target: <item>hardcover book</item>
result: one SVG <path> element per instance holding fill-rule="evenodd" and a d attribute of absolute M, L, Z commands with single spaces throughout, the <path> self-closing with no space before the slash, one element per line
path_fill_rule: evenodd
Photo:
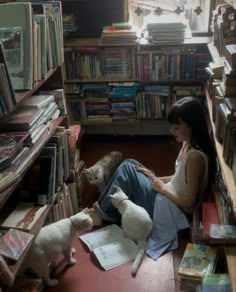
<path fill-rule="evenodd" d="M 30 108 L 34 108 L 39 109 L 47 107 L 50 103 L 54 101 L 54 96 L 52 95 L 33 95 L 23 101 L 20 105 L 23 107 Z"/>
<path fill-rule="evenodd" d="M 38 109 L 33 109 L 19 108 L 13 113 L 12 113 L 6 121 L 1 122 L 0 128 L 8 130 L 10 129 L 17 130 L 27 130 L 29 129 L 35 124 L 42 114 L 42 111 Z"/>
<path fill-rule="evenodd" d="M 120 265 L 130 261 L 134 260 L 136 256 L 138 251 L 138 247 L 133 240 L 124 237 L 123 230 L 118 226 L 113 224 L 95 231 L 79 236 L 80 240 L 86 244 L 89 249 L 96 257 L 101 265 L 105 270 L 109 270 Z"/>
<path fill-rule="evenodd" d="M 21 230 L 30 231 L 35 225 L 46 210 L 48 206 L 47 205 L 41 206 L 43 205 L 37 205 L 30 202 L 20 202 L 1 225 L 2 228 L 16 228 Z"/>
<path fill-rule="evenodd" d="M 219 218 L 217 210 L 216 203 L 212 202 L 203 202 L 202 207 L 203 228 L 203 236 L 205 237 L 209 237 L 211 224 L 219 224 Z"/>
<path fill-rule="evenodd" d="M 6 232 L 6 234 L 0 238 L 0 254 L 8 259 L 12 260 L 17 261 L 29 245 L 34 237 L 34 235 L 26 232 L 11 228 Z"/>

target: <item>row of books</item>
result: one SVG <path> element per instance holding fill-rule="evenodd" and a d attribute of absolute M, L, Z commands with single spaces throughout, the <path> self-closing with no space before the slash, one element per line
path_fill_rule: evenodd
<path fill-rule="evenodd" d="M 233 6 L 226 3 L 224 3 L 216 6 L 216 8 L 213 12 L 212 19 L 211 28 L 213 32 L 213 43 L 216 47 L 220 55 L 223 56 L 225 55 L 225 49 L 226 45 L 232 44 L 236 44 L 236 38 L 235 34 L 236 30 L 235 25 L 235 21 L 236 15 L 235 10 Z"/>
<path fill-rule="evenodd" d="M 127 79 L 134 78 L 134 73 L 135 71 L 133 59 L 134 53 L 134 49 L 132 48 L 126 47 L 105 47 L 101 48 L 97 47 L 87 47 L 69 48 L 65 48 L 65 63 L 66 79 L 69 80 L 79 79 L 86 80 L 93 80 L 106 78 L 107 79 Z"/>
<path fill-rule="evenodd" d="M 233 97 L 226 97 L 222 98 L 216 108 L 215 127 L 215 135 L 218 141 L 222 143 L 223 149 L 223 158 L 233 171 L 233 175 L 236 183 L 236 152 L 235 148 L 236 142 L 236 116 L 235 112 L 236 108 L 236 99 Z"/>
<path fill-rule="evenodd" d="M 194 46 L 187 45 L 173 48 L 168 47 L 162 48 L 148 49 L 136 46 L 102 47 L 97 46 L 69 47 L 65 48 L 65 68 L 67 80 L 100 80 L 104 78 L 113 80 L 137 78 L 144 81 L 149 80 L 157 81 L 162 80 L 183 80 L 206 79 L 207 75 L 205 69 L 210 60 L 210 53 Z"/>
<path fill-rule="evenodd" d="M 62 64 L 64 58 L 63 53 L 62 17 L 61 5 L 60 1 L 45 1 L 38 3 L 23 2 L 7 3 L 1 4 L 0 20 L 0 39 L 5 40 L 3 44 L 6 54 L 6 59 L 14 90 L 21 90 L 32 89 L 35 83 L 46 78 L 48 71 L 57 67 Z M 11 17 L 6 17 L 6 15 L 11 15 Z"/>
<path fill-rule="evenodd" d="M 80 93 L 78 94 L 79 98 L 75 99 L 73 94 L 67 97 L 67 107 L 71 121 L 80 121 L 83 123 L 97 123 L 101 122 L 106 123 L 110 123 L 118 121 L 133 121 L 139 118 L 155 119 L 166 118 L 168 110 L 172 103 L 185 96 L 195 96 L 199 98 L 203 97 L 203 91 L 201 86 L 174 86 L 174 87 L 159 85 L 148 85 L 143 88 L 138 83 L 132 82 L 125 82 L 123 83 L 103 83 L 96 85 L 96 83 L 90 84 L 85 83 L 81 87 Z"/>
<path fill-rule="evenodd" d="M 166 48 L 160 49 L 155 52 L 142 51 L 138 52 L 137 59 L 137 63 L 138 79 L 145 81 L 150 80 L 154 81 L 173 80 L 187 80 L 202 79 L 206 78 L 206 74 L 204 71 L 204 69 L 207 65 L 211 59 L 208 53 L 201 52 L 197 52 L 196 48 L 178 47 L 173 48 Z"/>
<path fill-rule="evenodd" d="M 219 244 L 234 245 L 236 242 L 236 228 L 234 225 L 230 225 L 226 219 L 224 224 L 220 224 L 216 203 L 214 202 L 203 202 L 201 206 L 194 211 L 191 232 L 192 241 L 196 243 L 212 244 Z"/>

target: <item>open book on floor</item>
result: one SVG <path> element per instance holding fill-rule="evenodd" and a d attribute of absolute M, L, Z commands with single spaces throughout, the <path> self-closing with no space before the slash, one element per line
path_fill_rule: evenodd
<path fill-rule="evenodd" d="M 84 242 L 91 252 L 95 255 L 99 262 L 102 267 L 106 270 L 108 270 L 130 261 L 134 260 L 136 256 L 139 249 L 139 246 L 132 240 L 124 237 L 123 230 L 118 226 L 114 224 L 108 226 L 92 232 L 79 236 L 82 242 Z"/>

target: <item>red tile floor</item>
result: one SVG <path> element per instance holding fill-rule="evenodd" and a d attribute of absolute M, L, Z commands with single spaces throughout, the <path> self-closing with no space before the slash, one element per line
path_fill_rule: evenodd
<path fill-rule="evenodd" d="M 127 263 L 108 271 L 104 271 L 99 265 L 94 256 L 90 254 L 86 247 L 81 243 L 79 239 L 75 239 L 74 244 L 76 251 L 75 257 L 78 263 L 72 267 L 67 267 L 61 258 L 59 259 L 53 275 L 60 280 L 57 287 L 45 289 L 48 292 L 60 291 L 71 292 L 152 292 L 166 292 L 179 291 L 178 278 L 176 273 L 188 239 L 183 237 L 180 241 L 179 248 L 175 251 L 167 253 L 156 261 L 149 258 L 145 257 L 141 266 L 135 278 L 132 278 L 130 270 L 132 263 Z M 179 150 L 177 145 L 168 138 L 148 137 L 133 137 L 129 138 L 123 137 L 98 137 L 85 139 L 81 152 L 81 159 L 86 161 L 87 166 L 90 166 L 103 155 L 108 152 L 114 150 L 122 151 L 124 158 L 134 158 L 138 160 L 146 166 L 152 169 L 159 175 L 169 175 L 173 172 L 175 159 Z M 97 194 L 92 187 L 86 191 L 86 200 L 85 205 L 91 205 L 94 200 L 96 200 Z"/>

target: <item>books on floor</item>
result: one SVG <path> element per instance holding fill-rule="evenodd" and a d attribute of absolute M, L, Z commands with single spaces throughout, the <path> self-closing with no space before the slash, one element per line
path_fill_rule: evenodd
<path fill-rule="evenodd" d="M 118 226 L 113 224 L 95 231 L 79 236 L 80 240 L 86 244 L 89 249 L 95 256 L 98 260 L 100 264 L 105 270 L 109 270 L 120 265 L 128 262 L 134 260 L 138 252 L 139 248 L 133 240 L 124 237 L 123 230 Z"/>
<path fill-rule="evenodd" d="M 218 292 L 216 291 L 223 292 L 232 292 L 232 287 L 230 277 L 228 273 L 223 273 L 221 274 L 212 274 L 204 275 L 202 280 L 201 291 L 202 292 Z"/>
<path fill-rule="evenodd" d="M 204 275 L 214 273 L 217 261 L 218 255 L 218 248 L 207 245 L 199 244 L 188 243 L 185 250 L 184 254 L 179 267 L 178 272 L 182 289 L 192 289 L 201 283 Z"/>
<path fill-rule="evenodd" d="M 34 235 L 23 231 L 12 228 L 10 228 L 0 239 L 0 254 L 6 258 L 12 260 L 17 261 L 29 245 L 33 239 Z"/>

